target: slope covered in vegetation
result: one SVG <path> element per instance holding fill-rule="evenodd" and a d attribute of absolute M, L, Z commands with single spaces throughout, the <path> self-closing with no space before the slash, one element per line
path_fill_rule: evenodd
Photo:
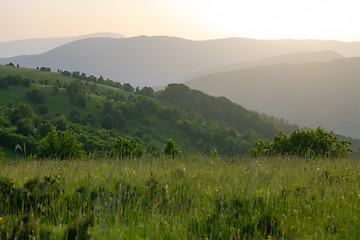
<path fill-rule="evenodd" d="M 64 131 L 70 126 L 77 135 L 87 153 L 110 151 L 113 143 L 118 136 L 127 136 L 136 137 L 138 141 L 145 145 L 148 153 L 159 154 L 168 138 L 173 138 L 180 148 L 189 153 L 209 153 L 211 149 L 216 148 L 222 155 L 246 155 L 256 139 L 271 138 L 282 129 L 264 120 L 256 113 L 248 111 L 239 105 L 235 104 L 224 98 L 216 98 L 197 91 L 191 90 L 183 85 L 169 85 L 164 91 L 156 92 L 148 87 L 134 89 L 130 84 L 123 84 L 99 77 L 87 76 L 83 73 L 62 71 L 56 73 L 50 72 L 48 68 L 32 69 L 10 66 L 0 66 L 0 98 L 1 106 L 0 116 L 1 132 L 0 145 L 9 149 L 13 149 L 17 146 L 22 146 L 20 150 L 27 154 L 36 153 L 38 142 L 50 131 L 52 126 L 57 126 L 57 130 Z M 295 127 L 283 123 L 283 129 Z"/>

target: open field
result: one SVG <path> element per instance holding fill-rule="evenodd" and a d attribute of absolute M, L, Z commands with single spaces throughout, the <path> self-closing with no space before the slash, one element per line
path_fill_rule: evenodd
<path fill-rule="evenodd" d="M 27 237 L 39 239 L 206 239 L 357 239 L 360 231 L 360 187 L 360 162 L 352 159 L 317 159 L 313 160 L 293 158 L 233 159 L 219 159 L 191 156 L 186 158 L 173 159 L 145 157 L 137 160 L 87 159 L 80 161 L 4 161 L 0 164 L 0 239 L 23 239 Z"/>

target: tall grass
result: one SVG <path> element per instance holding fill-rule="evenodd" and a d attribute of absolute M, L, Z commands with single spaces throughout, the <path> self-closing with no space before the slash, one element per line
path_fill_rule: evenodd
<path fill-rule="evenodd" d="M 58 160 L 9 162 L 1 163 L 0 174 L 0 235 L 1 239 L 29 236 L 46 239 L 217 239 L 358 239 L 360 228 L 359 216 L 360 192 L 360 162 L 348 159 L 321 159 L 311 160 L 295 158 L 234 159 L 216 159 L 199 156 L 175 159 L 145 157 L 134 160 L 108 160 L 56 161 Z"/>

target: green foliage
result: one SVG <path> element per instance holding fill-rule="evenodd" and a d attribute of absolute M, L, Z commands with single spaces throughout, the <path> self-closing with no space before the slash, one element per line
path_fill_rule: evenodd
<path fill-rule="evenodd" d="M 218 152 L 214 147 L 210 152 L 210 156 L 213 158 L 218 158 L 219 156 Z"/>
<path fill-rule="evenodd" d="M 144 148 L 136 138 L 128 138 L 119 136 L 115 141 L 113 145 L 112 152 L 112 156 L 115 156 L 121 158 L 129 157 L 132 158 L 138 158 L 142 156 L 144 152 Z"/>
<path fill-rule="evenodd" d="M 130 83 L 124 83 L 122 88 L 124 88 L 122 89 L 128 92 L 134 92 L 135 89 L 134 88 Z"/>
<path fill-rule="evenodd" d="M 114 128 L 115 128 L 116 124 L 115 121 L 110 114 L 106 114 L 102 120 L 101 123 L 101 127 L 105 129 L 110 130 Z"/>
<path fill-rule="evenodd" d="M 50 72 L 51 70 L 51 68 L 47 67 L 41 67 L 40 70 L 46 72 Z"/>
<path fill-rule="evenodd" d="M 35 131 L 35 127 L 31 119 L 27 118 L 22 118 L 24 119 L 20 119 L 16 124 L 17 129 L 16 132 L 25 136 L 28 136 L 34 133 Z"/>
<path fill-rule="evenodd" d="M 173 139 L 168 139 L 166 142 L 165 146 L 163 151 L 166 156 L 171 156 L 174 160 L 175 156 L 177 156 L 181 155 L 181 150 L 179 148 L 175 147 L 175 141 L 171 140 Z"/>
<path fill-rule="evenodd" d="M 223 156 L 243 156 L 249 154 L 249 149 L 255 146 L 254 141 L 261 139 L 271 139 L 280 131 L 272 127 L 258 116 L 224 98 L 213 97 L 179 84 L 169 85 L 165 91 L 155 93 L 155 97 L 147 97 L 152 95 L 152 88 L 137 89 L 136 93 L 129 93 L 124 91 L 121 84 L 105 80 L 101 77 L 97 80 L 92 76 L 86 77 L 78 72 L 77 79 L 63 76 L 60 71 L 56 73 L 28 69 L 0 66 L 0 78 L 4 78 L 10 84 L 8 89 L 0 89 L 0 100 L 3 104 L 4 111 L 0 113 L 0 129 L 5 127 L 4 136 L 8 141 L 0 139 L 8 149 L 13 149 L 18 144 L 22 146 L 25 141 L 27 146 L 35 144 L 34 153 L 39 142 L 49 131 L 48 127 L 41 125 L 47 123 L 57 126 L 57 130 L 64 131 L 69 127 L 79 136 L 78 141 L 84 145 L 84 150 L 88 153 L 96 152 L 105 155 L 105 151 L 111 151 L 111 145 L 118 136 L 139 137 L 146 145 L 147 153 L 159 155 L 163 150 L 165 141 L 170 137 L 177 139 L 177 143 L 186 152 L 208 154 L 211 148 L 215 148 Z M 22 82 L 25 77 L 30 77 L 34 83 L 31 89 L 39 89 L 46 97 L 46 101 L 42 104 L 38 104 L 28 101 L 23 105 L 24 95 L 29 91 Z M 28 131 L 28 136 L 23 136 L 17 129 L 17 122 L 25 118 L 29 118 L 38 131 Z M 87 110 L 75 107 L 75 101 L 78 95 L 83 96 L 87 104 Z M 59 94 L 52 94 L 52 86 L 59 82 L 66 90 L 68 97 L 60 89 Z M 39 80 L 46 82 L 49 86 L 38 85 Z M 281 130 L 282 122 L 273 121 Z M 95 93 L 90 87 L 96 83 Z M 37 114 L 33 112 L 30 105 L 36 108 Z M 286 134 L 291 127 L 285 129 Z M 105 98 L 110 95 L 110 99 Z"/>
<path fill-rule="evenodd" d="M 279 135 L 274 137 L 273 142 L 268 142 L 260 141 L 256 142 L 256 148 L 250 149 L 250 153 L 253 157 L 258 156 L 275 156 L 279 155 L 286 156 L 284 155 L 306 157 L 347 157 L 352 150 L 346 145 L 351 145 L 351 141 L 340 141 L 333 132 L 326 132 L 320 126 L 316 131 L 314 130 L 298 129 L 294 131 L 288 137 L 280 131 Z"/>
<path fill-rule="evenodd" d="M 78 109 L 75 109 L 71 111 L 70 114 L 70 118 L 69 118 L 72 122 L 76 123 L 80 123 L 81 121 L 80 117 L 80 113 Z"/>
<path fill-rule="evenodd" d="M 51 131 L 41 140 L 38 147 L 37 156 L 41 158 L 67 159 L 72 158 L 78 158 L 83 156 L 84 152 L 82 144 L 78 142 L 77 137 L 69 127 L 66 131 L 56 131 L 56 127 L 52 127 Z"/>
<path fill-rule="evenodd" d="M 41 104 L 38 108 L 38 112 L 41 114 L 47 114 L 49 111 L 49 109 L 47 105 L 43 104 Z"/>
<path fill-rule="evenodd" d="M 85 87 L 81 81 L 79 80 L 75 80 L 77 81 L 72 81 L 70 84 L 66 89 L 67 93 L 70 97 L 71 102 L 76 106 L 80 107 L 85 108 L 88 106 L 88 100 L 87 100 Z"/>
<path fill-rule="evenodd" d="M 0 149 L 0 159 L 2 159 L 4 157 L 5 153 L 3 152 L 1 146 Z"/>
<path fill-rule="evenodd" d="M 252 129 L 256 132 L 261 134 L 265 138 L 272 138 L 278 131 L 274 125 L 264 120 L 256 113 L 249 111 L 243 107 L 230 101 L 230 100 L 224 97 L 214 97 L 197 90 L 193 90 L 182 84 L 169 84 L 164 91 L 160 91 L 157 95 L 158 98 L 172 103 L 183 108 L 188 112 L 195 112 L 201 115 L 205 120 L 209 119 L 226 123 L 227 127 L 234 127 L 240 134 L 248 129 Z"/>
<path fill-rule="evenodd" d="M 138 89 L 138 87 L 136 93 L 142 95 L 150 97 L 154 97 L 154 93 L 155 94 L 153 89 L 150 87 L 146 87 L 146 86 L 141 89 Z"/>
<path fill-rule="evenodd" d="M 30 86 L 32 82 L 29 78 L 25 78 L 21 76 L 7 76 L 4 78 L 0 78 L 0 88 L 6 88 L 10 86 L 17 85 L 28 87 Z"/>
<path fill-rule="evenodd" d="M 34 154 L 36 150 L 37 142 L 35 138 L 31 135 L 29 136 L 25 136 L 21 134 L 18 134 L 14 132 L 9 129 L 4 129 L 0 128 L 0 145 L 8 148 L 9 149 L 15 149 L 16 146 L 23 146 L 23 148 L 19 150 L 25 154 L 25 149 L 27 153 Z"/>
<path fill-rule="evenodd" d="M 59 80 L 56 80 L 52 85 L 52 91 L 54 95 L 59 93 L 59 90 L 61 86 L 61 84 Z"/>
<path fill-rule="evenodd" d="M 42 123 L 38 126 L 37 131 L 37 132 L 41 138 L 44 138 L 51 130 L 52 132 L 52 127 L 54 126 L 48 122 L 44 122 L 46 123 Z"/>
<path fill-rule="evenodd" d="M 30 105 L 24 103 L 20 103 L 10 114 L 10 120 L 12 124 L 16 124 L 20 119 L 26 118 L 30 118 L 30 119 L 34 118 L 35 114 L 33 110 Z"/>
<path fill-rule="evenodd" d="M 7 80 L 5 79 L 0 78 L 0 88 L 4 88 L 5 89 L 9 87 L 9 84 Z"/>

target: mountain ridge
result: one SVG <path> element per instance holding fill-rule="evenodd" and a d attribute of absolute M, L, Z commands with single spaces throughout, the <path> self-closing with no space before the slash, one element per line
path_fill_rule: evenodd
<path fill-rule="evenodd" d="M 155 86 L 166 85 L 199 71 L 209 68 L 244 61 L 255 61 L 261 58 L 284 54 L 312 51 L 334 51 L 346 57 L 360 55 L 360 43 L 351 43 L 328 41 L 279 40 L 257 40 L 242 38 L 233 38 L 196 41 L 174 37 L 154 36 L 156 37 L 139 36 L 137 37 L 113 39 L 107 38 L 91 38 L 75 41 L 61 46 L 42 54 L 0 59 L 0 64 L 5 64 L 12 62 L 27 67 L 47 66 L 56 71 L 58 69 L 84 72 L 98 76 L 102 74 L 107 78 L 117 81 L 130 83 L 136 86 Z"/>
<path fill-rule="evenodd" d="M 59 46 L 78 40 L 88 38 L 100 38 L 104 37 L 113 38 L 125 38 L 122 34 L 117 33 L 105 32 L 98 32 L 90 34 L 77 36 L 59 37 L 35 38 L 27 39 L 23 39 L 8 41 L 0 42 L 0 58 L 5 58 L 18 56 L 40 54 L 49 51 Z"/>
<path fill-rule="evenodd" d="M 228 65 L 214 67 L 195 73 L 178 81 L 181 82 L 186 83 L 186 82 L 199 77 L 215 73 L 226 72 L 255 67 L 260 66 L 266 66 L 275 65 L 283 63 L 298 63 L 321 62 L 327 62 L 342 58 L 344 58 L 344 56 L 337 53 L 333 51 L 327 50 L 329 51 L 324 51 L 304 52 L 287 54 L 268 57 L 262 58 L 252 62 L 239 62 Z"/>

